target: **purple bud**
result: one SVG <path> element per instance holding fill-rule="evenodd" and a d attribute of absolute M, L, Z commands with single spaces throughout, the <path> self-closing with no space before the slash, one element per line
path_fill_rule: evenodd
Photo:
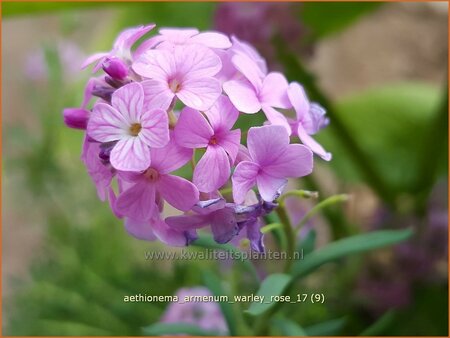
<path fill-rule="evenodd" d="M 109 57 L 111 58 L 106 58 L 102 65 L 104 71 L 114 79 L 121 80 L 125 79 L 127 77 L 128 73 L 128 67 L 125 62 L 120 59 L 121 58 L 113 57 Z"/>
<path fill-rule="evenodd" d="M 80 108 L 67 108 L 63 110 L 64 123 L 68 126 L 68 127 L 76 129 L 81 129 L 85 130 L 87 126 L 87 124 L 89 117 L 90 112 L 88 110 Z"/>

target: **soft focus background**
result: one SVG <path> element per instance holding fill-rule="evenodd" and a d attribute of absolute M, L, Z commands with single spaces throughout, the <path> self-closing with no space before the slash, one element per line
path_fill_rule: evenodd
<path fill-rule="evenodd" d="M 251 42 L 268 60 L 271 69 L 283 70 L 290 81 L 298 81 L 304 84 L 310 96 L 328 108 L 331 125 L 317 137 L 335 157 L 329 164 L 316 160 L 317 169 L 312 177 L 302 181 L 303 187 L 317 190 L 325 197 L 335 193 L 349 193 L 352 197 L 348 204 L 331 207 L 313 220 L 318 246 L 343 237 L 378 229 L 414 228 L 416 236 L 403 244 L 328 264 L 297 283 L 296 292 L 318 292 L 326 294 L 325 304 L 305 304 L 285 307 L 285 313 L 309 335 L 447 335 L 448 325 L 448 166 L 448 109 L 447 86 L 448 62 L 448 3 L 434 3 L 135 3 L 123 4 L 89 3 L 2 3 L 2 92 L 3 140 L 2 196 L 3 202 L 2 237 L 3 335 L 143 335 L 142 327 L 162 320 L 167 303 L 125 303 L 122 296 L 131 294 L 174 295 L 180 288 L 214 284 L 206 271 L 212 271 L 224 281 L 224 288 L 231 294 L 249 294 L 256 291 L 244 272 L 227 264 L 210 261 L 173 262 L 145 260 L 145 250 L 170 250 L 157 243 L 145 243 L 128 236 L 120 223 L 96 197 L 95 191 L 80 160 L 81 133 L 64 127 L 61 112 L 64 106 L 79 106 L 89 71 L 80 71 L 79 66 L 84 57 L 96 51 L 109 50 L 117 33 L 125 27 L 153 22 L 160 26 L 183 26 L 220 30 Z M 303 202 L 291 207 L 307 211 L 311 204 Z M 267 264 L 267 272 L 277 271 L 277 264 Z"/>

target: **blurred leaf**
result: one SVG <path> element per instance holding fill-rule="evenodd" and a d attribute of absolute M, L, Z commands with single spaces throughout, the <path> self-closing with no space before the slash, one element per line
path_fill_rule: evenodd
<path fill-rule="evenodd" d="M 281 295 L 291 280 L 291 276 L 284 274 L 271 274 L 263 281 L 257 293 L 258 296 L 264 296 L 265 298 L 263 303 L 257 302 L 253 302 L 245 313 L 249 313 L 250 315 L 257 316 L 262 314 L 276 304 L 276 302 L 270 302 L 271 296 L 276 296 Z"/>
<path fill-rule="evenodd" d="M 362 336 L 378 336 L 385 335 L 388 333 L 387 329 L 395 319 L 396 317 L 396 313 L 394 310 L 390 310 L 385 313 L 374 323 L 366 329 L 359 335 Z"/>
<path fill-rule="evenodd" d="M 343 328 L 346 323 L 346 318 L 340 318 L 338 319 L 337 319 L 326 321 L 313 325 L 304 328 L 304 330 L 308 336 L 328 336 L 337 335 L 342 328 Z"/>
<path fill-rule="evenodd" d="M 340 31 L 353 23 L 362 16 L 367 14 L 379 8 L 382 3 L 378 2 L 329 2 L 323 3 L 307 2 L 303 4 L 301 15 L 301 20 L 312 32 L 315 37 L 324 37 Z"/>
<path fill-rule="evenodd" d="M 197 326 L 189 324 L 181 323 L 158 323 L 151 325 L 144 328 L 142 330 L 145 335 L 154 336 L 184 334 L 192 336 L 219 336 L 218 332 L 214 331 L 205 330 Z"/>
<path fill-rule="evenodd" d="M 307 336 L 307 335 L 303 328 L 299 325 L 291 320 L 285 318 L 279 317 L 272 319 L 273 326 L 278 329 L 281 333 L 282 336 Z"/>
<path fill-rule="evenodd" d="M 407 229 L 403 230 L 386 230 L 371 232 L 350 237 L 336 241 L 306 256 L 304 260 L 296 262 L 292 268 L 292 275 L 296 278 L 306 275 L 313 271 L 325 263 L 331 262 L 352 254 L 359 253 L 398 243 L 406 240 L 411 237 L 413 233 L 411 229 Z"/>
<path fill-rule="evenodd" d="M 222 296 L 227 295 L 225 291 L 221 286 L 221 282 L 215 274 L 207 270 L 203 272 L 203 277 L 206 287 L 210 290 L 213 295 L 218 296 Z M 228 325 L 230 335 L 233 336 L 237 335 L 236 322 L 235 316 L 240 314 L 234 314 L 233 311 L 232 304 L 225 302 L 218 302 L 219 305 Z"/>
<path fill-rule="evenodd" d="M 108 336 L 112 333 L 110 331 L 101 329 L 80 323 L 72 322 L 69 320 L 65 321 L 44 319 L 46 320 L 38 320 L 34 333 L 29 334 L 31 335 L 42 336 L 95 336 Z"/>
<path fill-rule="evenodd" d="M 337 114 L 353 137 L 360 145 L 367 155 L 369 163 L 373 166 L 376 171 L 382 173 L 383 179 L 395 193 L 414 192 L 416 184 L 418 172 L 423 160 L 424 142 L 431 122 L 436 114 L 440 101 L 440 93 L 438 88 L 426 84 L 416 83 L 408 83 L 375 88 L 347 97 L 336 104 Z M 361 178 L 357 167 L 347 159 L 350 155 L 337 136 L 325 130 L 316 138 L 323 143 L 324 147 L 337 154 L 330 163 L 331 167 L 336 170 L 338 175 L 345 180 L 354 181 Z"/>
<path fill-rule="evenodd" d="M 307 255 L 311 253 L 314 249 L 317 235 L 315 230 L 310 230 L 304 238 L 302 238 L 297 247 L 297 251 L 299 252 L 303 249 L 303 255 Z"/>

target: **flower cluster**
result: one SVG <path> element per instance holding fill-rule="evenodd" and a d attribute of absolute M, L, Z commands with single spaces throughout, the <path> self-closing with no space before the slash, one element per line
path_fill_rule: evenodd
<path fill-rule="evenodd" d="M 97 188 L 99 199 L 109 201 L 113 213 L 120 218 L 124 218 L 127 231 L 137 238 L 148 240 L 158 239 L 170 245 L 183 246 L 197 239 L 197 229 L 209 226 L 217 242 L 226 243 L 242 231 L 246 232 L 254 250 L 264 250 L 259 219 L 277 207 L 276 200 L 285 186 L 288 178 L 297 178 L 310 174 L 313 169 L 313 152 L 326 161 L 332 158 L 311 136 L 328 124 L 324 109 L 317 104 L 310 103 L 301 85 L 295 82 L 289 84 L 282 73 L 268 72 L 265 61 L 252 46 L 234 37 L 229 38 L 219 32 L 200 32 L 195 29 L 163 29 L 136 47 L 137 41 L 155 28 L 154 24 L 125 30 L 118 36 L 111 51 L 92 55 L 84 64 L 85 68 L 93 63 L 93 71 L 103 73 L 90 79 L 85 90 L 84 100 L 80 108 L 68 108 L 64 110 L 64 119 L 67 126 L 85 131 L 82 159 Z M 267 123 L 241 131 L 237 126 L 240 114 L 255 114 L 261 111 L 266 115 Z M 166 202 L 184 214 L 165 218 L 162 211 Z M 193 169 L 191 180 L 177 174 L 177 170 L 185 166 L 189 161 Z M 230 185 L 232 192 L 227 199 L 222 189 Z M 294 140 L 300 140 L 303 144 L 291 143 L 290 135 Z M 93 108 L 87 108 L 95 96 Z"/>

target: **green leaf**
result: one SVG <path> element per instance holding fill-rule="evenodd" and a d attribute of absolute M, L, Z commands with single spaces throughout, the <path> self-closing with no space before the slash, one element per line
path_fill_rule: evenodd
<path fill-rule="evenodd" d="M 203 248 L 220 250 L 225 251 L 232 253 L 232 257 L 239 263 L 243 264 L 252 274 L 255 279 L 259 281 L 259 277 L 257 272 L 253 264 L 249 260 L 243 258 L 246 258 L 241 251 L 232 245 L 228 244 L 217 244 L 211 236 L 201 235 L 200 234 L 199 238 L 192 243 L 192 246 L 202 247 Z"/>
<path fill-rule="evenodd" d="M 299 243 L 297 249 L 299 253 L 302 249 L 303 251 L 303 255 L 307 255 L 311 253 L 314 249 L 317 235 L 315 230 L 310 230 L 307 234 Z"/>
<path fill-rule="evenodd" d="M 221 281 L 216 275 L 206 269 L 203 273 L 203 277 L 206 287 L 210 290 L 213 295 L 218 296 L 222 296 L 226 295 L 226 294 L 221 285 Z M 237 334 L 236 323 L 235 317 L 233 311 L 232 304 L 225 302 L 218 302 L 219 305 L 228 325 L 230 335 L 233 336 Z"/>
<path fill-rule="evenodd" d="M 21 2 L 2 2 L 2 13 L 3 17 L 7 17 L 21 15 L 39 14 L 62 10 L 68 10 L 90 8 L 105 5 L 105 3 L 97 2 Z"/>
<path fill-rule="evenodd" d="M 334 261 L 352 254 L 359 253 L 395 244 L 406 240 L 412 236 L 413 232 L 411 229 L 406 229 L 402 230 L 384 230 L 367 233 L 354 236 L 339 240 L 328 245 L 323 248 L 313 252 L 306 256 L 304 260 L 296 262 L 292 268 L 292 275 L 296 278 L 306 275 L 313 271 L 322 265 L 326 263 Z"/>
<path fill-rule="evenodd" d="M 189 324 L 181 323 L 156 323 L 146 327 L 142 329 L 142 330 L 145 335 L 152 336 L 172 335 L 177 334 L 185 334 L 193 336 L 216 336 L 221 335 L 215 331 L 205 330 L 197 326 Z"/>
<path fill-rule="evenodd" d="M 303 328 L 298 324 L 291 320 L 285 318 L 279 317 L 278 318 L 274 318 L 272 321 L 274 327 L 278 329 L 281 333 L 282 336 L 307 336 L 307 335 Z"/>
<path fill-rule="evenodd" d="M 304 330 L 308 336 L 326 336 L 337 335 L 339 332 L 344 326 L 347 320 L 345 317 L 322 322 L 314 325 L 312 325 L 304 328 Z"/>
<path fill-rule="evenodd" d="M 310 29 L 315 37 L 323 37 L 340 31 L 348 26 L 364 15 L 369 13 L 378 8 L 383 3 L 377 2 L 341 2 L 333 3 L 331 2 L 323 3 L 305 2 L 303 6 L 301 13 L 302 22 Z"/>
<path fill-rule="evenodd" d="M 374 323 L 366 329 L 359 335 L 362 336 L 376 336 L 385 335 L 387 332 L 387 328 L 392 324 L 395 319 L 396 315 L 396 313 L 394 310 L 390 310 L 385 313 Z"/>
<path fill-rule="evenodd" d="M 251 315 L 256 316 L 260 315 L 265 312 L 277 303 L 270 301 L 271 296 L 276 296 L 281 295 L 291 280 L 291 276 L 284 274 L 272 274 L 267 277 L 262 283 L 257 293 L 257 296 L 264 296 L 264 302 L 253 302 L 245 313 L 249 313 Z"/>

